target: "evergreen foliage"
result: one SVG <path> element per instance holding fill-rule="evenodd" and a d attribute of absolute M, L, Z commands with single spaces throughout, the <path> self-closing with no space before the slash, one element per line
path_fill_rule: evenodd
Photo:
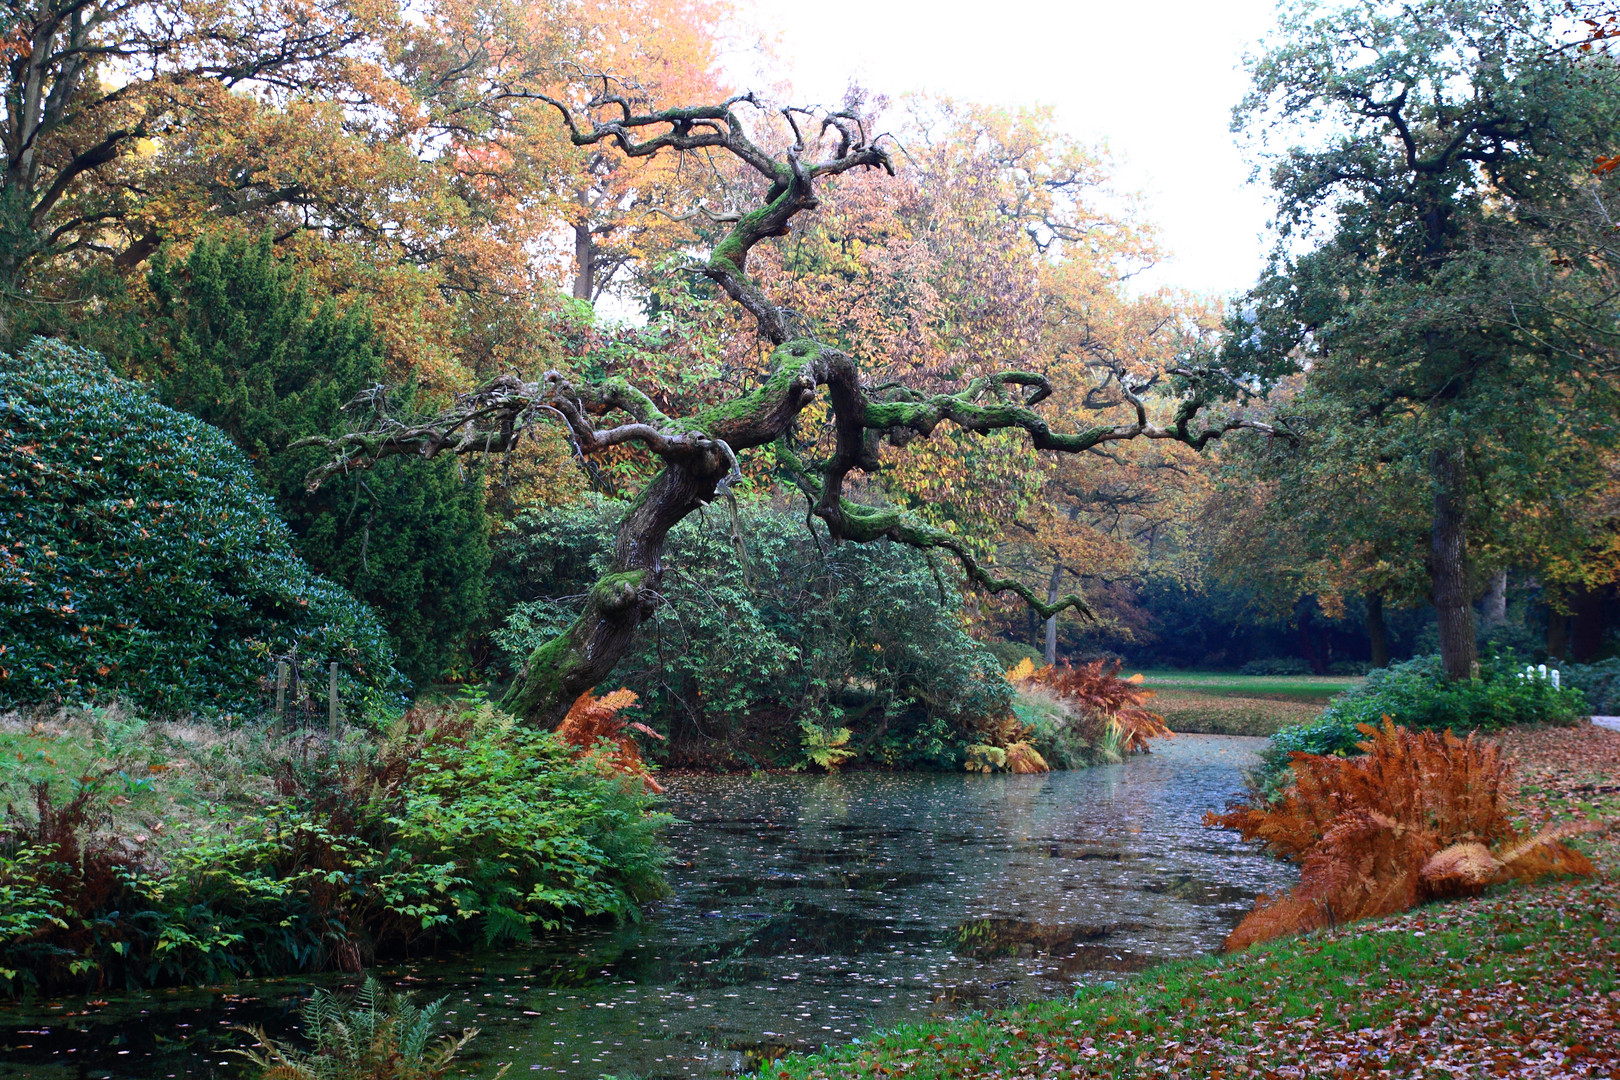
<path fill-rule="evenodd" d="M 920 552 L 887 544 L 833 546 L 810 535 L 802 519 L 763 505 L 743 505 L 735 531 L 726 503 L 685 521 L 670 533 L 663 603 L 613 678 L 638 693 L 649 723 L 670 737 L 672 760 L 782 766 L 813 760 L 824 767 L 857 755 L 882 764 L 955 768 L 966 746 L 983 740 L 980 728 L 1007 717 L 1013 693 L 993 655 L 968 634 L 960 618 L 961 597 Z M 495 639 L 515 665 L 576 616 L 584 594 L 610 558 L 612 531 L 622 505 L 593 495 L 572 506 L 528 511 L 497 541 L 493 591 L 507 616 Z"/>
<path fill-rule="evenodd" d="M 243 712 L 264 702 L 260 681 L 273 654 L 340 661 L 345 701 L 395 700 L 403 689 L 385 633 L 373 614 L 341 587 L 310 572 L 242 454 L 214 428 L 158 403 L 144 386 L 113 376 L 100 356 L 37 338 L 25 351 L 0 363 L 0 619 L 0 703 L 88 700 L 120 696 L 156 712 Z"/>
<path fill-rule="evenodd" d="M 318 452 L 286 450 L 299 437 L 341 431 L 343 405 L 386 379 L 381 348 L 371 324 L 357 305 L 342 311 L 332 299 L 318 305 L 306 278 L 290 262 L 277 259 L 267 236 L 257 242 L 202 240 L 181 263 L 158 257 L 148 277 L 152 302 L 129 337 L 129 368 L 154 381 L 163 400 L 223 430 L 247 453 L 297 537 L 298 550 L 316 570 L 344 584 L 378 612 L 395 643 L 399 666 L 416 682 L 430 681 L 465 663 L 467 641 L 483 615 L 488 554 L 481 478 L 463 479 L 455 462 L 446 459 L 420 463 L 389 460 L 361 476 L 334 479 L 314 495 L 305 490 L 305 474 L 322 459 Z M 417 396 L 409 384 L 402 394 Z"/>

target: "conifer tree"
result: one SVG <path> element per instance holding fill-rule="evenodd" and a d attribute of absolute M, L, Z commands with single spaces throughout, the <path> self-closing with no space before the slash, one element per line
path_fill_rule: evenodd
<path fill-rule="evenodd" d="M 384 379 L 383 359 L 370 322 L 358 308 L 341 309 L 335 300 L 317 304 L 307 281 L 290 263 L 277 259 L 268 236 L 257 242 L 204 240 L 182 262 L 159 257 L 148 277 L 152 298 L 130 343 L 129 368 L 156 384 L 161 399 L 221 429 L 248 454 L 297 538 L 300 553 L 319 572 L 341 582 L 378 611 L 395 642 L 401 669 L 418 682 L 441 676 L 464 659 L 467 639 L 484 612 L 488 559 L 481 478 L 475 471 L 467 479 L 448 457 L 413 469 L 396 460 L 309 494 L 302 480 L 320 456 L 287 449 L 289 442 L 312 431 L 338 432 L 343 406 Z M 398 395 L 416 397 L 408 385 Z"/>

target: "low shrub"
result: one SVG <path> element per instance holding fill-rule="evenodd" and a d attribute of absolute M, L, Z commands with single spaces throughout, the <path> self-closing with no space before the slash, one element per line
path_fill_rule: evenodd
<path fill-rule="evenodd" d="M 662 821 L 640 781 L 621 775 L 599 751 L 583 755 L 553 734 L 532 731 L 487 708 L 441 707 L 408 712 L 385 738 L 349 740 L 335 747 L 301 741 L 264 754 L 237 794 L 214 790 L 185 829 L 110 828 L 109 819 L 135 783 L 149 790 L 182 772 L 175 760 L 141 778 L 113 768 L 31 782 L 33 813 L 11 807 L 0 836 L 0 989 L 155 985 L 330 968 L 357 970 L 379 956 L 406 954 L 440 944 L 518 942 L 577 918 L 637 919 L 641 902 L 661 892 L 662 852 L 655 834 Z M 176 803 L 164 817 L 185 817 Z"/>
<path fill-rule="evenodd" d="M 423 1007 L 414 1006 L 408 994 L 387 992 L 375 978 L 367 978 L 353 999 L 345 999 L 317 987 L 301 1009 L 303 1034 L 314 1047 L 309 1052 L 274 1038 L 259 1026 L 238 1028 L 255 1037 L 258 1046 L 247 1050 L 228 1050 L 258 1067 L 264 1080 L 438 1080 L 448 1074 L 457 1055 L 480 1033 L 478 1028 L 464 1029 L 459 1035 L 441 1034 L 435 1039 L 443 997 Z M 504 1075 L 508 1068 L 502 1067 L 496 1077 Z"/>
<path fill-rule="evenodd" d="M 38 339 L 15 357 L 0 357 L 0 542 L 0 705 L 127 699 L 152 713 L 251 713 L 264 701 L 262 683 L 272 656 L 294 653 L 318 662 L 339 661 L 342 696 L 354 711 L 400 704 L 406 684 L 395 668 L 387 635 L 371 611 L 340 587 L 312 573 L 294 551 L 291 534 L 242 453 L 216 428 L 157 403 L 144 386 L 113 376 L 99 356 Z"/>
<path fill-rule="evenodd" d="M 1364 681 L 1334 698 L 1313 723 L 1285 729 L 1272 736 L 1257 777 L 1260 788 L 1272 798 L 1285 778 L 1289 755 L 1296 753 L 1343 756 L 1357 754 L 1363 725 L 1378 726 L 1386 716 L 1404 727 L 1419 730 L 1489 733 L 1510 726 L 1529 724 L 1574 725 L 1587 708 L 1583 695 L 1567 685 L 1555 689 L 1547 679 L 1525 677 L 1525 666 L 1510 654 L 1482 661 L 1479 679 L 1447 680 L 1436 656 L 1420 657 L 1371 672 Z"/>
<path fill-rule="evenodd" d="M 1386 720 L 1380 727 L 1361 726 L 1361 755 L 1353 758 L 1299 754 L 1291 760 L 1292 784 L 1276 804 L 1237 806 L 1224 814 L 1206 814 L 1205 826 L 1236 829 L 1248 840 L 1261 840 L 1274 853 L 1302 865 L 1301 884 L 1289 895 L 1273 900 L 1264 897 L 1226 940 L 1229 952 L 1276 937 L 1405 910 L 1425 900 L 1476 893 L 1492 883 L 1561 873 L 1591 875 L 1592 863 L 1560 841 L 1585 826 L 1554 827 L 1528 839 L 1515 832 L 1503 793 L 1510 774 L 1495 745 L 1471 734 L 1465 741 L 1447 732 L 1411 732 Z"/>
<path fill-rule="evenodd" d="M 1571 664 L 1559 665 L 1562 682 L 1580 691 L 1584 695 L 1589 712 L 1593 715 L 1620 715 L 1620 658 L 1612 658 L 1588 664 Z"/>
<path fill-rule="evenodd" d="M 1070 767 L 1082 759 L 1087 763 L 1122 760 L 1126 753 L 1147 751 L 1149 738 L 1171 735 L 1162 718 L 1144 707 L 1155 692 L 1141 688 L 1142 675 L 1119 679 L 1120 661 L 1098 660 L 1077 665 L 1063 664 L 1038 668 L 1027 659 L 1006 674 L 1008 679 L 1019 691 L 1019 701 L 1015 701 L 1015 715 L 1029 725 L 1029 743 L 1041 754 Z"/>

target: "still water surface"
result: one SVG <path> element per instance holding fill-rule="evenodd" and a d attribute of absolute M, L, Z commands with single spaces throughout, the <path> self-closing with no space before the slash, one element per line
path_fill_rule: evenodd
<path fill-rule="evenodd" d="M 1258 894 L 1292 887 L 1294 872 L 1198 822 L 1238 793 L 1259 739 L 1182 735 L 1123 765 L 1039 776 L 856 774 L 844 776 L 677 776 L 669 781 L 673 892 L 640 927 L 577 933 L 547 946 L 385 967 L 378 973 L 424 1001 L 447 995 L 448 1027 L 479 1026 L 475 1063 L 513 1062 L 508 1077 L 719 1077 L 783 1052 L 849 1041 L 881 1027 L 1059 994 L 1167 959 L 1214 951 Z M 0 1077 L 75 1078 L 243 1077 L 247 1072 L 221 1049 L 244 1041 L 229 1025 L 252 1022 L 286 1033 L 308 979 L 246 981 L 224 989 L 174 991 L 0 1009 Z"/>

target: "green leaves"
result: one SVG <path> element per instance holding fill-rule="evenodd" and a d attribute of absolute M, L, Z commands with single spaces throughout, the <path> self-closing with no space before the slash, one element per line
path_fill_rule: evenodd
<path fill-rule="evenodd" d="M 160 405 L 139 385 L 112 376 L 98 356 L 39 339 L 0 370 L 0 614 L 9 632 L 0 660 L 0 702 L 31 703 L 57 698 L 85 702 L 119 695 L 155 712 L 251 712 L 262 703 L 261 680 L 270 656 L 297 650 L 304 658 L 339 661 L 343 693 L 349 702 L 394 700 L 403 688 L 382 629 L 368 610 L 340 587 L 312 574 L 294 552 L 289 533 L 241 455 L 216 429 Z"/>

